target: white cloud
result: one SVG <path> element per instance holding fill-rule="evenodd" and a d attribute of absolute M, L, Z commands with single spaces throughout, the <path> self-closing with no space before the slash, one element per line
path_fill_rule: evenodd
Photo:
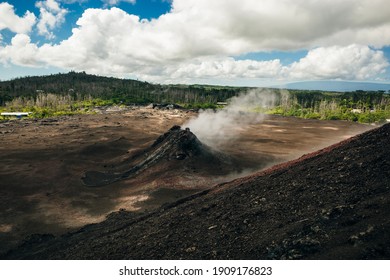
<path fill-rule="evenodd" d="M 234 60 L 233 58 L 215 57 L 213 56 L 196 59 L 187 60 L 181 63 L 175 63 L 151 68 L 145 67 L 138 73 L 140 78 L 161 83 L 174 83 L 178 81 L 190 83 L 191 81 L 198 80 L 210 80 L 215 78 L 232 81 L 235 79 L 270 79 L 280 76 L 283 67 L 279 60 L 262 61 L 246 60 Z"/>
<path fill-rule="evenodd" d="M 59 1 L 64 3 L 67 4 L 79 3 L 83 3 L 88 1 L 90 0 L 59 0 Z"/>
<path fill-rule="evenodd" d="M 172 77 L 182 78 L 183 77 L 192 78 L 190 77 L 199 78 L 210 78 L 214 77 L 229 78 L 269 78 L 274 77 L 280 73 L 282 66 L 279 60 L 264 61 L 242 60 L 237 61 L 232 58 L 226 58 L 221 60 L 211 58 L 207 59 L 203 59 L 193 62 L 180 64 L 182 65 L 172 73 Z"/>
<path fill-rule="evenodd" d="M 117 8 L 107 9 L 87 9 L 77 23 L 79 26 L 72 37 L 65 41 L 66 45 L 69 41 L 91 49 L 94 54 L 97 49 L 108 54 L 114 52 L 128 59 L 158 62 L 163 61 L 174 61 L 212 55 L 237 55 L 242 53 L 278 49 L 284 50 L 305 48 L 310 49 L 316 46 L 331 46 L 335 45 L 346 46 L 351 44 L 372 45 L 379 47 L 390 44 L 390 9 L 385 9 L 378 4 L 385 4 L 386 0 L 348 0 L 340 2 L 335 0 L 323 1 L 284 0 L 283 2 L 270 0 L 226 0 L 222 1 L 190 0 L 174 0 L 171 12 L 151 21 L 141 20 Z M 95 36 L 91 43 L 83 38 L 89 38 Z"/>
<path fill-rule="evenodd" d="M 61 25 L 65 20 L 65 16 L 67 13 L 67 9 L 61 8 L 59 4 L 54 0 L 46 0 L 44 1 L 40 1 L 36 2 L 36 7 L 40 9 L 40 14 L 39 21 L 37 25 L 38 33 L 45 36 L 49 39 L 53 39 L 55 37 L 52 30 Z"/>
<path fill-rule="evenodd" d="M 11 39 L 11 44 L 5 47 L 0 47 L 0 62 L 6 65 L 10 62 L 16 65 L 28 66 L 35 67 L 43 65 L 37 58 L 37 56 L 39 49 L 35 44 L 31 43 L 30 36 L 23 34 L 17 34 Z"/>
<path fill-rule="evenodd" d="M 390 9 L 385 9 L 387 0 L 347 0 L 343 1 L 287 0 L 280 1 L 268 0 L 173 0 L 171 12 L 152 20 L 144 20 L 115 7 L 110 9 L 87 9 L 79 19 L 71 37 L 56 45 L 48 44 L 38 47 L 30 42 L 25 45 L 33 56 L 31 60 L 14 57 L 5 57 L 11 50 L 2 53 L 2 60 L 29 65 L 33 62 L 40 63 L 67 69 L 82 70 L 92 73 L 125 77 L 135 75 L 146 80 L 162 82 L 179 82 L 203 79 L 358 79 L 374 78 L 385 71 L 388 63 L 382 52 L 367 46 L 380 48 L 390 44 Z M 239 54 L 269 50 L 295 50 L 298 49 L 311 49 L 306 57 L 290 65 L 283 66 L 278 59 L 269 61 L 235 60 L 231 57 Z M 37 28 L 44 34 L 50 35 L 55 26 L 63 20 L 66 10 L 61 8 L 55 0 L 40 1 L 40 7 L 50 14 L 45 21 L 42 16 Z M 10 49 L 17 48 L 12 45 Z"/>
<path fill-rule="evenodd" d="M 355 44 L 345 47 L 340 47 L 336 46 L 324 48 L 324 47 L 314 49 L 309 52 L 307 56 L 303 58 L 298 62 L 294 63 L 286 69 L 290 78 L 297 80 L 303 79 L 307 80 L 314 79 L 333 79 L 356 80 L 362 80 L 371 79 L 385 71 L 389 64 L 382 51 L 373 50 L 366 46 L 356 45 Z"/>
<path fill-rule="evenodd" d="M 102 0 L 100 1 L 104 2 L 106 6 L 113 6 L 117 5 L 121 2 L 127 2 L 133 4 L 137 3 L 136 2 L 136 0 Z"/>
<path fill-rule="evenodd" d="M 178 24 L 177 29 L 183 28 L 191 34 L 192 38 L 190 42 L 205 38 L 202 34 L 210 35 L 208 44 L 214 44 L 230 54 L 274 49 L 285 50 L 305 48 L 311 48 L 316 46 L 347 45 L 354 43 L 370 45 L 374 42 L 378 47 L 390 44 L 390 9 L 384 9 L 388 4 L 388 0 L 346 0 L 342 1 L 334 0 L 321 1 L 311 0 L 286 0 L 282 1 L 266 0 L 246 0 L 240 1 L 232 0 L 218 1 L 196 0 L 175 0 L 173 4 L 173 9 L 168 20 Z M 349 32 L 349 37 L 334 36 L 343 32 Z M 383 33 L 375 32 L 370 36 L 364 37 L 367 33 L 380 30 L 388 32 Z"/>
<path fill-rule="evenodd" d="M 0 31 L 4 29 L 8 29 L 13 32 L 20 33 L 29 33 L 36 22 L 36 18 L 34 14 L 29 11 L 26 12 L 23 17 L 19 17 L 19 16 L 15 14 L 14 6 L 5 2 L 0 4 Z"/>
<path fill-rule="evenodd" d="M 153 71 L 143 71 L 140 76 L 144 79 L 159 82 L 189 82 L 202 79 L 204 80 L 216 78 L 230 81 L 235 84 L 240 79 L 253 79 L 269 81 L 270 80 L 330 80 L 334 79 L 343 80 L 365 80 L 374 79 L 380 74 L 384 73 L 389 64 L 382 51 L 372 49 L 366 46 L 356 45 L 344 46 L 346 47 L 337 46 L 316 48 L 308 52 L 307 56 L 289 65 L 283 66 L 279 60 L 262 61 L 244 60 L 235 60 L 232 58 L 225 58 L 211 57 L 187 61 L 182 63 L 165 66 L 159 68 L 155 67 L 151 69 Z"/>

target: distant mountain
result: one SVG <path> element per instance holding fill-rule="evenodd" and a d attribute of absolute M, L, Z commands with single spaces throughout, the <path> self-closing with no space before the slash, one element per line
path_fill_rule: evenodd
<path fill-rule="evenodd" d="M 381 90 L 386 91 L 390 91 L 390 83 L 386 84 L 386 83 L 359 82 L 333 81 L 310 81 L 306 82 L 300 82 L 290 83 L 283 85 L 277 86 L 280 88 L 292 89 L 311 90 L 331 91 L 342 92 L 349 92 L 358 90 L 369 91 L 376 91 Z"/>

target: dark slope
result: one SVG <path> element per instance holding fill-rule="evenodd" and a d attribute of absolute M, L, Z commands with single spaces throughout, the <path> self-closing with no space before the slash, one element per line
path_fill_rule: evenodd
<path fill-rule="evenodd" d="M 22 246 L 2 258 L 15 259 L 206 259 L 390 259 L 390 125 L 386 125 L 290 163 L 283 164 L 266 171 L 222 185 L 177 202 L 152 213 L 141 215 L 124 212 L 113 213 L 102 223 L 85 227 L 77 232 L 56 238 L 46 236 L 33 238 Z"/>

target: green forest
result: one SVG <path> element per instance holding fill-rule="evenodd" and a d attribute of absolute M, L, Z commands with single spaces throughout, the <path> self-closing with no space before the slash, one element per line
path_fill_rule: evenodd
<path fill-rule="evenodd" d="M 278 114 L 286 116 L 293 116 L 311 119 L 336 120 L 345 120 L 363 123 L 383 123 L 390 118 L 390 94 L 380 91 L 369 92 L 363 91 L 348 92 L 342 93 L 314 91 L 291 90 L 287 93 L 279 93 L 279 99 L 275 107 L 270 109 L 267 113 L 274 114 Z"/>
<path fill-rule="evenodd" d="M 215 109 L 219 108 L 218 102 L 228 102 L 231 97 L 246 93 L 255 88 L 200 85 L 162 85 L 127 79 L 122 79 L 90 75 L 83 72 L 69 72 L 69 73 L 35 77 L 26 77 L 0 82 L 0 112 L 8 111 L 16 111 L 31 112 L 31 118 L 38 118 L 62 115 L 93 113 L 93 107 L 116 105 L 122 106 L 133 105 L 147 105 L 151 103 L 168 104 L 178 104 L 185 108 L 192 109 L 208 108 Z M 366 123 L 380 123 L 390 119 L 390 93 L 382 91 L 358 91 L 345 93 L 301 90 L 293 90 L 267 89 L 268 94 L 270 92 L 276 96 L 276 102 L 272 108 L 267 108 L 266 113 L 315 119 L 338 120 L 345 120 Z"/>

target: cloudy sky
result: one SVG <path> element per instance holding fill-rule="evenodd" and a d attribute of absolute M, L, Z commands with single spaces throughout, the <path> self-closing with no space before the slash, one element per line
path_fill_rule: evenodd
<path fill-rule="evenodd" d="M 275 85 L 295 81 L 337 80 L 390 82 L 390 0 L 190 0 L 32 0 L 20 1 L 0 1 L 0 80 L 6 80 L 15 77 L 63 72 L 71 70 L 116 77 L 133 78 L 159 83 L 198 83 L 259 86 Z"/>

